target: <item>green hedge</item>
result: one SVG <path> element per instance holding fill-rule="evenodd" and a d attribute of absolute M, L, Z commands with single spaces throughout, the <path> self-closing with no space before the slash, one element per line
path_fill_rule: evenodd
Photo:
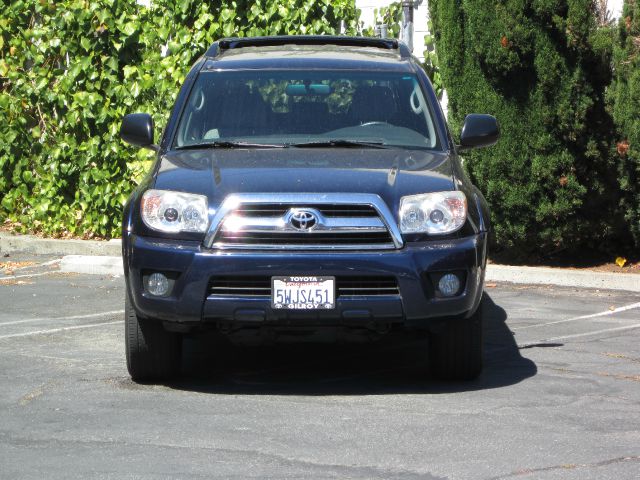
<path fill-rule="evenodd" d="M 617 31 L 617 40 L 614 52 L 614 66 L 615 76 L 609 97 L 617 130 L 617 142 L 615 152 L 618 164 L 618 174 L 623 195 L 621 206 L 637 246 L 640 247 L 640 2 L 636 0 L 626 0 Z"/>
<path fill-rule="evenodd" d="M 124 146 L 118 135 L 121 119 L 128 112 L 145 111 L 153 114 L 159 131 L 164 125 L 178 90 L 191 64 L 217 37 L 249 35 L 338 33 L 342 20 L 348 33 L 356 31 L 357 13 L 351 0 L 222 1 L 218 2 L 153 0 L 151 8 L 140 6 L 133 0 L 56 1 L 22 0 L 4 4 L 0 22 L 0 192 L 0 219 L 19 223 L 23 231 L 39 231 L 49 235 L 118 236 L 122 206 L 153 153 Z"/>
<path fill-rule="evenodd" d="M 429 5 L 434 26 L 441 73 L 450 101 L 450 119 L 454 133 L 458 132 L 466 114 L 474 112 L 496 114 L 502 129 L 502 140 L 494 147 L 465 154 L 465 164 L 472 178 L 485 194 L 492 208 L 497 252 L 513 257 L 544 256 L 559 252 L 578 253 L 588 249 L 612 249 L 627 239 L 628 226 L 618 205 L 621 196 L 615 162 L 611 152 L 613 124 L 605 104 L 605 90 L 610 82 L 610 41 L 605 32 L 596 29 L 592 0 L 550 0 L 533 2 L 524 0 L 430 0 Z"/>

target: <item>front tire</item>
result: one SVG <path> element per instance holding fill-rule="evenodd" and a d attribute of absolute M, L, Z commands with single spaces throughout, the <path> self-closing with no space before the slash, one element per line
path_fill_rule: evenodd
<path fill-rule="evenodd" d="M 127 367 L 132 380 L 139 382 L 166 380 L 176 375 L 180 371 L 181 361 L 182 340 L 181 335 L 164 330 L 161 322 L 157 320 L 140 318 L 135 312 L 127 293 L 125 301 L 125 339 Z"/>
<path fill-rule="evenodd" d="M 482 303 L 470 318 L 462 320 L 453 320 L 445 326 L 443 330 L 436 333 L 431 333 L 429 339 L 429 354 L 432 374 L 437 378 L 450 381 L 473 380 L 481 373 L 483 364 L 483 340 L 482 332 L 483 316 Z"/>

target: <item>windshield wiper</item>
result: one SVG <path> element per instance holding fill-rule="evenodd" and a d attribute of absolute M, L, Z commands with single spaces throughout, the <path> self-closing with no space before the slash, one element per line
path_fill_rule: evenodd
<path fill-rule="evenodd" d="M 218 148 L 223 149 L 248 148 L 287 148 L 289 145 L 281 144 L 270 144 L 246 142 L 226 141 L 216 141 L 212 142 L 204 142 L 184 145 L 176 147 L 176 150 L 199 149 L 214 149 Z"/>
<path fill-rule="evenodd" d="M 364 141 L 341 139 L 329 139 L 327 140 L 288 144 L 288 146 L 299 148 L 324 148 L 328 147 L 345 148 L 388 148 L 384 142 L 380 141 Z"/>

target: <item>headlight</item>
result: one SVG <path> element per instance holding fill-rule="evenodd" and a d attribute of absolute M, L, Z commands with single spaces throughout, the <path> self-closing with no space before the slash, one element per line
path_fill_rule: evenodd
<path fill-rule="evenodd" d="M 205 232 L 208 225 L 208 205 L 207 198 L 201 195 L 161 190 L 147 190 L 142 197 L 142 218 L 145 224 L 151 229 L 164 232 Z"/>
<path fill-rule="evenodd" d="M 444 234 L 453 232 L 461 228 L 466 221 L 467 209 L 467 201 L 464 193 L 457 191 L 449 191 L 407 196 L 401 198 L 400 211 L 400 228 L 403 233 L 415 233 Z"/>

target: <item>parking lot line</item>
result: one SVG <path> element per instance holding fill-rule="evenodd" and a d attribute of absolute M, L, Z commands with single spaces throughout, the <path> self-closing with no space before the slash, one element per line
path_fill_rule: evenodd
<path fill-rule="evenodd" d="M 562 320 L 555 321 L 537 324 L 514 327 L 510 329 L 514 331 L 517 330 L 521 330 L 540 327 L 559 324 L 569 322 L 580 320 L 612 315 L 618 313 L 629 310 L 634 309 L 640 308 L 640 302 L 633 304 L 593 314 L 585 315 Z"/>
<path fill-rule="evenodd" d="M 518 348 L 524 348 L 529 346 L 543 344 L 547 342 L 584 337 L 594 335 L 617 332 L 640 328 L 640 323 L 626 326 L 607 329 L 604 329 L 588 332 L 559 336 L 548 338 L 537 341 L 529 342 L 522 344 L 518 344 Z"/>
<path fill-rule="evenodd" d="M 41 330 L 30 332 L 16 334 L 4 335 L 0 336 L 0 340 L 5 339 L 20 337 L 39 335 L 52 333 L 56 333 L 64 331 L 97 327 L 107 325 L 118 324 L 123 322 L 121 319 L 116 321 L 104 322 L 76 326 L 56 328 L 57 329 Z"/>
<path fill-rule="evenodd" d="M 15 275 L 1 276 L 0 278 L 0 282 L 5 281 L 13 280 L 23 278 L 30 278 L 42 276 L 55 274 L 60 273 L 60 272 L 56 270 L 51 270 L 53 271 L 44 272 L 29 274 Z"/>
<path fill-rule="evenodd" d="M 97 313 L 83 315 L 79 315 L 62 317 L 44 317 L 5 322 L 0 323 L 0 327 L 6 326 L 26 323 L 41 322 L 49 321 L 53 322 L 61 320 L 71 320 L 91 318 L 99 317 L 103 316 L 119 314 L 123 314 L 125 310 L 117 310 L 115 311 L 109 311 Z"/>

